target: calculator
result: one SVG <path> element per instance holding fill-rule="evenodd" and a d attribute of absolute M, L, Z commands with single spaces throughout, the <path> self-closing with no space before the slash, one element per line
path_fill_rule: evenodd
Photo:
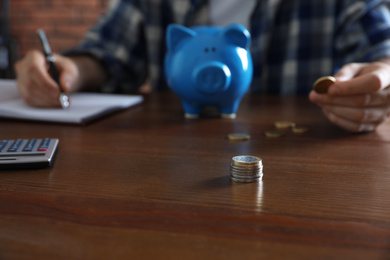
<path fill-rule="evenodd" d="M 59 139 L 51 138 L 46 138 L 42 139 L 24 139 L 4 140 L 0 140 L 0 169 L 28 169 L 43 168 L 51 166 L 56 152 L 59 141 Z"/>

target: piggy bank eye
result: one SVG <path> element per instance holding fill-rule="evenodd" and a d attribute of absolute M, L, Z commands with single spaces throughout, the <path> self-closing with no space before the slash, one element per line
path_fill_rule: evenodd
<path fill-rule="evenodd" d="M 211 50 L 213 51 L 211 52 L 213 52 L 217 51 L 216 50 L 215 46 L 214 48 L 213 46 Z"/>
<path fill-rule="evenodd" d="M 208 53 L 209 51 L 208 47 L 207 49 L 206 47 L 204 50 L 205 53 Z"/>

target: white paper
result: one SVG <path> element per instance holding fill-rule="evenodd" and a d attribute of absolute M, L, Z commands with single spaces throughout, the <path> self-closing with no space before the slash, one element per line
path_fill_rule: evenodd
<path fill-rule="evenodd" d="M 0 80 L 0 117 L 31 120 L 57 122 L 81 124 L 97 117 L 102 116 L 110 112 L 127 108 L 142 102 L 144 97 L 136 95 L 120 95 L 112 94 L 90 93 L 73 93 L 70 95 L 71 105 L 69 109 L 55 108 L 40 108 L 27 105 L 21 97 L 17 89 L 16 82 L 13 80 Z"/>

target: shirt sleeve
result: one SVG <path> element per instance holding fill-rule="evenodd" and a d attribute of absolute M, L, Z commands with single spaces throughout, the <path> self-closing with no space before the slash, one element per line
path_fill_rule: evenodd
<path fill-rule="evenodd" d="M 390 57 L 390 13 L 387 5 L 381 0 L 367 0 L 363 1 L 345 0 L 342 5 L 340 14 L 337 23 L 337 29 L 335 37 L 335 57 L 338 67 L 351 62 L 371 62 L 383 58 Z"/>
<path fill-rule="evenodd" d="M 101 17 L 96 25 L 89 30 L 79 46 L 65 53 L 68 56 L 81 54 L 93 57 L 105 67 L 109 74 L 110 80 L 102 87 L 102 91 L 107 92 L 125 92 L 135 90 L 145 79 L 147 75 L 147 55 L 145 39 L 143 29 L 144 17 L 139 7 L 133 3 L 137 1 L 123 0 L 115 0 L 111 1 L 105 14 Z"/>

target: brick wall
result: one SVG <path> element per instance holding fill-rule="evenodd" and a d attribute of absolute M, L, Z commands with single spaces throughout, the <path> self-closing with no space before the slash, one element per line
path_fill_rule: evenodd
<path fill-rule="evenodd" d="M 105 11 L 109 0 L 10 0 L 10 34 L 19 43 L 19 51 L 20 57 L 24 55 L 26 51 L 33 48 L 37 48 L 41 49 L 39 41 L 35 31 L 39 28 L 44 29 L 54 52 L 60 52 L 78 44 L 84 34 L 93 24 L 97 22 L 98 17 Z"/>

